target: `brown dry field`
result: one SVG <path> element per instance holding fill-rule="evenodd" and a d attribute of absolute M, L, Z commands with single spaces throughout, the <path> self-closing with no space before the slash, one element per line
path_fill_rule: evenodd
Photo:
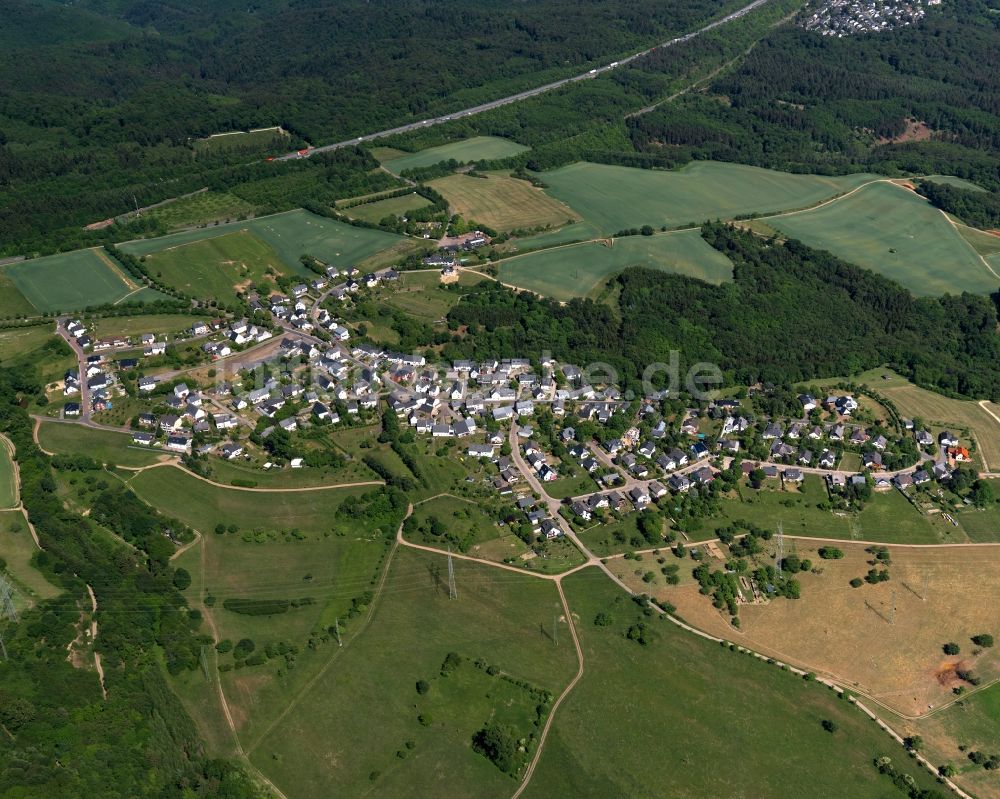
<path fill-rule="evenodd" d="M 668 587 L 660 576 L 649 586 L 636 573 L 659 569 L 654 557 L 647 555 L 641 564 L 616 558 L 608 563 L 631 587 L 675 604 L 678 614 L 694 626 L 820 674 L 824 674 L 871 697 L 902 716 L 918 716 L 955 699 L 951 689 L 960 684 L 953 672 L 957 664 L 971 669 L 987 683 L 1000 675 L 1000 648 L 974 656 L 970 636 L 984 632 L 1000 634 L 996 607 L 1000 589 L 1000 547 L 976 545 L 953 547 L 891 547 L 890 581 L 853 589 L 848 582 L 865 575 L 870 557 L 863 544 L 835 543 L 846 554 L 842 560 L 824 561 L 817 556 L 818 543 L 799 538 L 795 543 L 798 556 L 811 559 L 822 574 L 801 573 L 802 597 L 798 600 L 778 599 L 763 605 L 745 605 L 740 608 L 741 630 L 731 628 L 727 614 L 719 614 L 690 577 L 693 560 L 678 561 L 668 553 L 666 562 L 681 563 L 682 584 Z M 962 652 L 956 658 L 943 655 L 942 646 L 950 640 L 960 644 Z M 889 624 L 894 593 L 896 603 L 895 624 Z M 918 597 L 927 578 L 926 601 Z M 722 562 L 714 558 L 713 567 L 722 567 Z"/>

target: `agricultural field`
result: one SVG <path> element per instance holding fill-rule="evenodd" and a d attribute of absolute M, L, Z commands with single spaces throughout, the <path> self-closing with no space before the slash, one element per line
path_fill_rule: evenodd
<path fill-rule="evenodd" d="M 372 153 L 380 158 L 384 167 L 396 174 L 409 169 L 418 169 L 432 166 L 443 161 L 455 160 L 462 163 L 486 160 L 493 160 L 516 155 L 529 149 L 524 146 L 503 138 L 488 136 L 478 136 L 472 138 L 422 150 L 412 153 L 404 153 L 386 148 L 378 148 Z"/>
<path fill-rule="evenodd" d="M 762 213 L 806 207 L 845 192 L 876 177 L 862 174 L 837 177 L 797 175 L 735 164 L 712 162 L 695 162 L 675 171 L 659 171 L 585 163 L 578 163 L 543 174 L 548 193 L 575 209 L 587 221 L 599 227 L 605 235 L 645 225 L 674 227 L 699 224 L 708 219 L 726 218 L 751 212 Z"/>
<path fill-rule="evenodd" d="M 537 770 L 524 795 L 533 799 L 557 796 L 595 797 L 693 797 L 892 796 L 897 789 L 873 767 L 873 758 L 887 754 L 923 788 L 933 787 L 934 780 L 908 761 L 902 749 L 852 706 L 818 684 L 805 681 L 764 662 L 681 631 L 665 618 L 643 615 L 636 605 L 596 569 L 587 569 L 565 579 L 564 587 L 580 636 L 585 665 L 583 677 L 559 709 Z M 645 645 L 625 637 L 629 626 L 643 624 Z M 838 729 L 831 735 L 820 726 L 823 719 L 834 721 Z M 636 744 L 640 741 L 656 742 L 651 747 Z"/>
<path fill-rule="evenodd" d="M 76 423 L 40 422 L 36 439 L 43 450 L 58 454 L 87 455 L 105 463 L 134 468 L 151 465 L 160 461 L 168 460 L 172 456 L 157 450 L 133 445 L 129 434 L 90 428 Z"/>
<path fill-rule="evenodd" d="M 601 230 L 591 223 L 581 221 L 569 225 L 565 225 L 554 230 L 550 230 L 514 239 L 512 243 L 498 245 L 498 249 L 511 252 L 527 252 L 560 245 L 593 240 L 601 236 Z"/>
<path fill-rule="evenodd" d="M 941 175 L 930 175 L 923 178 L 923 179 L 934 183 L 945 184 L 958 188 L 973 191 L 986 191 L 981 186 L 964 179 L 955 176 Z"/>
<path fill-rule="evenodd" d="M 907 735 L 920 735 L 924 743 L 924 753 L 936 763 L 951 763 L 957 770 L 955 780 L 958 785 L 980 797 L 1000 797 L 995 773 L 974 764 L 967 758 L 970 751 L 1000 752 L 1000 683 L 994 685 L 962 698 L 946 709 L 916 721 L 903 720 L 896 726 Z M 965 746 L 964 752 L 958 746 Z"/>
<path fill-rule="evenodd" d="M 810 246 L 829 251 L 845 260 L 892 278 L 920 296 L 962 292 L 989 293 L 1000 287 L 1000 277 L 992 273 L 972 246 L 967 243 L 943 214 L 910 190 L 889 182 L 878 182 L 816 209 L 767 218 L 766 222 L 786 235 L 800 240 Z"/>
<path fill-rule="evenodd" d="M 12 451 L 7 439 L 3 437 L 0 441 L 0 510 L 16 507 L 18 503 L 18 488 Z"/>
<path fill-rule="evenodd" d="M 352 266 L 383 251 L 402 244 L 413 245 L 410 241 L 400 236 L 382 231 L 355 227 L 299 209 L 283 213 L 201 229 L 172 234 L 154 239 L 136 240 L 121 245 L 124 250 L 136 256 L 148 255 L 194 242 L 210 239 L 234 232 L 248 232 L 271 247 L 290 272 L 306 278 L 313 274 L 301 265 L 300 255 L 309 254 L 327 263 L 341 267 Z"/>
<path fill-rule="evenodd" d="M 5 275 L 36 309 L 45 313 L 79 310 L 90 306 L 116 302 L 138 291 L 140 286 L 106 255 L 102 249 L 93 248 L 14 263 L 3 268 Z M 153 297 L 163 298 L 154 292 Z"/>
<path fill-rule="evenodd" d="M 377 224 L 387 216 L 404 216 L 411 212 L 429 206 L 430 202 L 425 198 L 415 192 L 399 197 L 393 197 L 375 201 L 344 209 L 345 213 L 353 218 Z"/>
<path fill-rule="evenodd" d="M 992 265 L 991 258 L 1000 254 L 1000 234 L 987 232 L 956 222 L 956 228 L 960 234 L 973 248 L 978 254 L 986 258 Z"/>
<path fill-rule="evenodd" d="M 501 232 L 511 230 L 570 224 L 579 221 L 580 217 L 571 207 L 553 198 L 527 181 L 518 179 L 503 173 L 491 172 L 482 177 L 463 174 L 455 174 L 432 181 L 428 185 L 446 198 L 452 212 Z"/>
<path fill-rule="evenodd" d="M 273 249 L 260 239 L 246 231 L 234 231 L 219 236 L 172 247 L 146 256 L 146 267 L 166 283 L 179 290 L 197 297 L 217 300 L 225 302 L 235 299 L 237 292 L 244 291 L 251 285 L 258 285 L 269 280 L 271 274 L 287 274 L 288 270 Z"/>
<path fill-rule="evenodd" d="M 0 318 L 8 319 L 23 316 L 30 316 L 36 314 L 36 308 L 30 303 L 7 273 L 5 267 L 0 267 Z"/>
<path fill-rule="evenodd" d="M 169 229 L 200 225 L 212 225 L 218 222 L 225 222 L 253 215 L 255 208 L 252 204 L 234 195 L 224 192 L 207 191 L 174 201 L 144 212 L 144 216 L 157 220 Z"/>
<path fill-rule="evenodd" d="M 767 603 L 740 605 L 741 630 L 737 631 L 700 591 L 696 582 L 667 587 L 659 578 L 650 585 L 636 580 L 630 561 L 615 561 L 626 581 L 676 605 L 678 614 L 692 625 L 807 669 L 830 676 L 869 695 L 901 714 L 920 715 L 953 698 L 953 688 L 963 683 L 955 673 L 956 665 L 973 671 L 986 683 L 1000 675 L 1000 651 L 986 649 L 976 656 L 969 636 L 996 630 L 995 596 L 1000 587 L 996 548 L 989 545 L 945 547 L 891 547 L 890 581 L 853 588 L 849 580 L 866 575 L 872 557 L 861 543 L 836 544 L 845 556 L 838 560 L 822 560 L 817 553 L 819 545 L 799 538 L 785 550 L 811 560 L 821 573 L 800 572 L 801 598 L 796 600 L 774 599 Z M 966 642 L 957 658 L 944 655 L 941 647 L 948 641 Z M 694 562 L 680 562 L 688 574 Z M 709 559 L 714 569 L 723 562 Z"/>
<path fill-rule="evenodd" d="M 686 275 L 717 284 L 732 279 L 732 263 L 721 253 L 702 240 L 698 229 L 651 236 L 632 236 L 615 239 L 612 246 L 594 242 L 558 247 L 506 259 L 500 263 L 500 278 L 503 282 L 561 300 L 591 295 L 600 290 L 607 278 L 631 266 L 637 266 Z"/>
<path fill-rule="evenodd" d="M 14 584 L 14 596 L 15 606 L 22 610 L 40 600 L 49 599 L 61 593 L 60 589 L 49 582 L 31 563 L 32 557 L 37 550 L 24 517 L 20 511 L 0 511 L 0 559 L 6 562 L 5 574 Z"/>
<path fill-rule="evenodd" d="M 480 658 L 511 677 L 556 695 L 568 682 L 578 667 L 553 583 L 465 561 L 455 561 L 458 600 L 448 599 L 447 558 L 399 549 L 395 554 L 370 624 L 338 650 L 327 651 L 328 664 L 321 680 L 287 698 L 287 710 L 243 742 L 253 762 L 288 795 L 320 792 L 326 795 L 431 796 L 446 789 L 460 796 L 509 797 L 516 783 L 471 748 L 472 735 L 491 719 L 512 725 L 523 737 L 534 732 L 535 694 L 473 665 Z M 450 651 L 463 659 L 457 668 L 442 677 L 442 664 Z M 429 690 L 421 695 L 414 689 L 418 680 L 427 681 Z"/>

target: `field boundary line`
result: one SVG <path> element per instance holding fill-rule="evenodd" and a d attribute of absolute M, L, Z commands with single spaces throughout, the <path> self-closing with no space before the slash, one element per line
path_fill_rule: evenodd
<path fill-rule="evenodd" d="M 91 250 L 130 290 L 129 296 L 145 286 L 139 286 L 124 273 L 108 256 L 101 247 L 96 247 Z M 118 300 L 115 304 L 122 300 Z"/>
<path fill-rule="evenodd" d="M 996 278 L 1000 281 L 1000 275 L 992 267 L 985 257 L 981 254 L 976 249 L 962 234 L 958 228 L 958 224 L 942 209 L 937 209 L 945 218 L 956 234 L 988 271 Z"/>
<path fill-rule="evenodd" d="M 246 751 L 249 756 L 263 741 L 285 718 L 323 676 L 345 648 L 365 632 L 373 618 L 384 588 L 395 554 L 398 550 L 403 525 L 412 514 L 414 505 L 410 502 L 406 513 L 399 526 L 386 558 L 386 562 L 367 612 L 361 623 L 343 646 L 336 649 L 327 661 L 302 687 L 273 722 L 259 735 Z"/>
<path fill-rule="evenodd" d="M 527 788 L 541 757 L 544 745 L 554 721 L 557 710 L 584 675 L 585 661 L 583 652 L 569 605 L 562 586 L 562 574 L 556 581 L 557 590 L 562 604 L 577 656 L 578 664 L 578 671 L 556 700 L 549 713 L 539 739 L 536 751 L 527 769 L 520 785 L 511 798 L 518 799 Z"/>

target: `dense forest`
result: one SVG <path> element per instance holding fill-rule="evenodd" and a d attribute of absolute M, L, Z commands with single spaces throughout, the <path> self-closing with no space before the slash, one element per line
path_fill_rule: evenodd
<path fill-rule="evenodd" d="M 43 390 L 29 367 L 0 370 L 0 430 L 15 443 L 22 485 L 21 496 L 44 550 L 37 555 L 37 566 L 66 592 L 23 613 L 18 624 L 3 623 L 7 658 L 0 660 L 0 794 L 30 799 L 55 797 L 152 796 L 167 798 L 212 797 L 251 799 L 261 795 L 248 777 L 230 763 L 205 759 L 196 729 L 166 684 L 160 661 L 172 672 L 197 668 L 200 646 L 207 641 L 196 633 L 199 620 L 185 605 L 167 558 L 174 547 L 164 537 L 151 535 L 151 530 L 163 523 L 147 510 L 139 525 L 128 518 L 131 494 L 112 491 L 100 503 L 108 522 L 133 535 L 134 551 L 114 543 L 110 535 L 95 533 L 87 520 L 62 506 L 52 468 L 86 470 L 99 468 L 90 458 L 52 460 L 33 443 L 31 419 L 24 407 Z M 91 585 L 97 598 L 98 647 L 105 667 L 108 697 L 104 700 L 95 671 L 75 668 L 67 657 L 67 647 L 78 635 L 82 607 L 89 607 L 85 585 Z"/>
<path fill-rule="evenodd" d="M 895 282 L 792 240 L 782 244 L 718 223 L 704 226 L 703 237 L 734 263 L 733 282 L 715 286 L 689 277 L 633 268 L 619 275 L 618 318 L 607 305 L 578 299 L 564 305 L 480 283 L 449 314 L 450 327 L 466 333 L 455 337 L 445 350 L 448 357 L 537 356 L 544 352 L 580 365 L 601 360 L 613 365 L 627 384 L 638 391 L 641 372 L 649 364 L 666 362 L 672 349 L 680 353 L 682 369 L 699 362 L 717 363 L 729 381 L 743 385 L 763 381 L 782 383 L 853 373 L 888 362 L 919 384 L 950 394 L 1000 398 L 1000 339 L 997 335 L 997 309 L 993 298 L 967 294 L 937 298 L 916 298 Z"/>
<path fill-rule="evenodd" d="M 125 0 L 82 0 L 71 5 L 45 0 L 14 0 L 5 4 L 0 45 L 0 254 L 14 254 L 103 243 L 101 236 L 82 232 L 85 225 L 209 185 L 263 180 L 257 170 L 240 171 L 247 163 L 306 142 L 320 144 L 458 109 L 587 68 L 693 28 L 721 10 L 707 0 L 635 0 L 626 4 L 563 0 L 499 4 L 475 0 L 380 2 L 317 0 L 271 0 L 178 4 Z M 193 140 L 215 132 L 281 125 L 292 138 L 223 152 L 193 148 Z M 302 169 L 286 161 L 267 165 L 284 198 L 311 192 L 285 176 Z M 262 210 L 278 210 L 268 194 Z M 386 188 L 363 185 L 359 194 Z"/>
<path fill-rule="evenodd" d="M 886 33 L 837 38 L 820 36 L 788 24 L 760 41 L 738 67 L 718 77 L 706 91 L 691 94 L 657 110 L 628 120 L 630 137 L 638 151 L 661 156 L 667 165 L 708 158 L 797 171 L 840 173 L 870 170 L 919 174 L 946 174 L 969 178 L 992 191 L 1000 190 L 1000 15 L 982 0 L 955 0 L 932 10 L 919 24 Z M 923 123 L 923 138 L 903 135 L 911 122 Z"/>

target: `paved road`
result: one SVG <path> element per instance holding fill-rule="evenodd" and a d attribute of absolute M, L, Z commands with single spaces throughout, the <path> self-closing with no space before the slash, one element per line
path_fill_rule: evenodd
<path fill-rule="evenodd" d="M 334 150 L 393 135 L 405 133 L 475 115 L 549 92 L 573 83 L 594 78 L 635 61 L 656 51 L 668 48 L 687 41 L 715 28 L 740 18 L 768 2 L 768 0 L 755 0 L 742 8 L 708 24 L 697 30 L 597 68 L 534 88 L 446 115 L 404 125 L 307 150 L 305 155 Z M 293 152 L 275 159 L 284 160 L 302 157 L 299 152 Z"/>

